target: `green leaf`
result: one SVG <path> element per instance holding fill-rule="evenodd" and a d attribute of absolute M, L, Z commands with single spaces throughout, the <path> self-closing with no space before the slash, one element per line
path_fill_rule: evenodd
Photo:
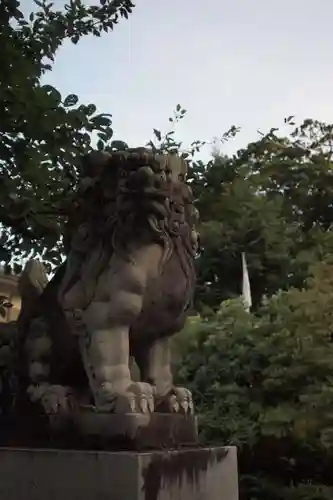
<path fill-rule="evenodd" d="M 96 128 L 110 126 L 112 122 L 111 121 L 111 115 L 101 114 L 94 116 L 91 120 L 91 121 L 94 125 Z"/>
<path fill-rule="evenodd" d="M 70 107 L 75 106 L 78 102 L 78 96 L 74 94 L 71 94 L 67 96 L 64 101 L 64 106 L 66 107 Z"/>
<path fill-rule="evenodd" d="M 91 116 L 96 112 L 97 108 L 94 104 L 90 104 L 87 106 L 85 106 L 85 111 L 87 115 L 87 116 Z"/>
<path fill-rule="evenodd" d="M 156 137 L 158 141 L 161 141 L 161 132 L 159 130 L 155 129 L 153 129 L 153 132 Z"/>
<path fill-rule="evenodd" d="M 59 91 L 53 87 L 49 85 L 44 85 L 42 88 L 47 94 L 49 96 L 54 100 L 56 105 L 60 104 L 62 99 Z"/>
<path fill-rule="evenodd" d="M 103 151 L 104 149 L 104 142 L 101 140 L 100 139 L 97 143 L 97 148 L 99 151 Z"/>
<path fill-rule="evenodd" d="M 20 274 L 22 271 L 22 265 L 17 263 L 14 263 L 14 269 L 13 269 L 15 274 Z"/>

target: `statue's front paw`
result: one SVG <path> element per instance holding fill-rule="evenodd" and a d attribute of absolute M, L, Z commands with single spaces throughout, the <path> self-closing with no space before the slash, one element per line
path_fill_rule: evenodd
<path fill-rule="evenodd" d="M 134 394 L 135 406 L 135 411 L 139 413 L 145 413 L 145 414 L 154 412 L 154 402 L 155 388 L 148 383 L 138 382 L 133 382 L 129 388 L 128 391 Z"/>
<path fill-rule="evenodd" d="M 101 410 L 119 414 L 130 413 L 136 413 L 149 414 L 154 411 L 154 389 L 150 384 L 138 382 L 132 382 L 125 391 L 119 392 L 113 392 L 108 389 L 107 384 L 103 387 L 100 396 L 103 401 L 98 405 Z"/>
<path fill-rule="evenodd" d="M 40 404 L 47 415 L 53 415 L 57 414 L 62 415 L 70 415 L 76 410 L 77 406 L 76 398 L 70 388 L 58 385 L 44 384 L 39 384 L 41 385 L 29 386 L 28 393 L 32 402 Z"/>
<path fill-rule="evenodd" d="M 193 403 L 192 394 L 188 389 L 180 387 L 174 387 L 167 395 L 158 399 L 156 405 L 156 411 L 170 413 L 178 413 L 188 415 L 193 415 L 194 411 L 194 407 Z"/>

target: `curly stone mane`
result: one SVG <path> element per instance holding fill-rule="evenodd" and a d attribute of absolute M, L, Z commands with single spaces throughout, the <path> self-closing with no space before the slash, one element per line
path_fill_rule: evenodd
<path fill-rule="evenodd" d="M 158 154 L 146 149 L 139 148 L 110 154 L 97 151 L 85 158 L 82 167 L 75 216 L 69 221 L 65 241 L 67 251 L 73 272 L 65 280 L 61 289 L 62 295 L 79 279 L 85 288 L 85 309 L 91 300 L 95 289 L 90 282 L 95 283 L 107 264 L 112 254 L 117 252 L 131 259 L 131 249 L 146 242 L 159 242 L 164 248 L 162 268 L 175 252 L 186 275 L 191 289 L 195 278 L 193 259 L 197 249 L 197 233 L 195 229 L 198 213 L 193 204 L 193 196 L 190 188 L 185 181 L 187 163 L 176 155 Z"/>

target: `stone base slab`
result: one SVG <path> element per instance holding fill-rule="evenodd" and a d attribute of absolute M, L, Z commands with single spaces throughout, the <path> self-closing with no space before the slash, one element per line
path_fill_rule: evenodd
<path fill-rule="evenodd" d="M 78 432 L 81 436 L 93 437 L 113 441 L 117 440 L 121 441 L 125 439 L 134 444 L 136 449 L 165 448 L 172 448 L 180 446 L 193 446 L 198 444 L 198 440 L 197 421 L 196 417 L 177 414 L 172 414 L 154 413 L 146 415 L 142 414 L 112 414 L 94 413 L 90 411 L 81 411 L 78 416 L 75 424 Z"/>
<path fill-rule="evenodd" d="M 139 453 L 135 452 L 107 452 L 29 449 L 14 449 L 4 448 L 0 449 L 0 500 L 176 500 L 238 500 L 237 452 L 235 448 L 216 447 Z"/>
<path fill-rule="evenodd" d="M 169 449 L 181 447 L 192 447 L 198 445 L 197 417 L 179 414 L 172 414 L 154 413 L 146 415 L 142 414 L 116 414 L 100 413 L 89 409 L 85 410 L 81 409 L 72 419 L 65 419 L 59 416 L 46 417 L 42 416 L 21 417 L 15 421 L 3 422 L 0 429 L 0 446 L 4 447 L 57 448 L 65 449 L 106 450 L 112 451 L 131 450 L 141 451 L 151 449 Z"/>

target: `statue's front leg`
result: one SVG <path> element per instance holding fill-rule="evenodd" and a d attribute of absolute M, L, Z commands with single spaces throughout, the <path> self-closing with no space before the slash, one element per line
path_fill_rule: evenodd
<path fill-rule="evenodd" d="M 171 360 L 170 343 L 169 338 L 161 338 L 149 345 L 141 345 L 135 354 L 137 363 L 141 373 L 141 379 L 151 384 L 155 387 L 155 396 L 156 400 L 155 407 L 155 411 L 162 412 L 172 412 L 189 414 L 193 414 L 193 409 L 192 394 L 188 389 L 180 387 L 175 387 L 173 383 L 173 377 L 171 367 Z"/>
<path fill-rule="evenodd" d="M 153 411 L 154 403 L 152 386 L 147 383 L 135 382 L 131 380 L 130 368 L 129 364 L 130 360 L 129 332 L 130 326 L 137 316 L 141 313 L 144 289 L 144 281 L 131 263 L 117 263 L 116 272 L 109 271 L 101 279 L 93 301 L 83 315 L 83 321 L 86 328 L 86 333 L 79 336 L 79 342 L 81 353 L 92 391 L 95 404 L 97 410 L 120 413 L 136 412 L 145 413 Z"/>

